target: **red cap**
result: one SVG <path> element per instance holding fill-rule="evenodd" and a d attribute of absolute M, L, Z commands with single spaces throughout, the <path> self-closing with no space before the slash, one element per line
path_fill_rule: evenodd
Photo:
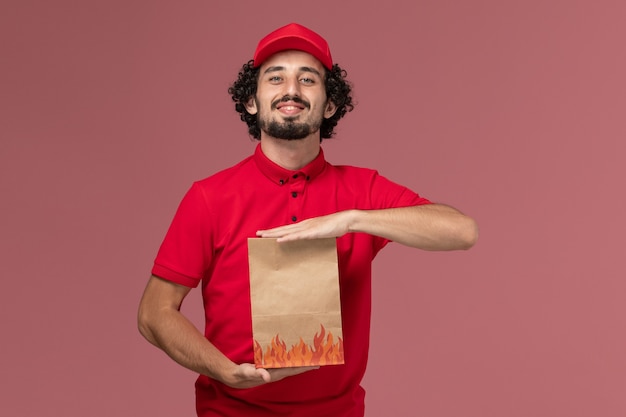
<path fill-rule="evenodd" d="M 254 67 L 258 67 L 273 54 L 287 50 L 298 50 L 306 52 L 312 55 L 316 58 L 328 69 L 332 69 L 333 63 L 329 47 L 325 39 L 318 34 L 303 26 L 295 23 L 291 23 L 272 32 L 260 40 L 254 55 Z"/>

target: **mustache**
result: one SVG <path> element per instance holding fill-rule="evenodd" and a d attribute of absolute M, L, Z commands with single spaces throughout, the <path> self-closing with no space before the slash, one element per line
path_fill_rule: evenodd
<path fill-rule="evenodd" d="M 272 109 L 276 109 L 277 105 L 282 102 L 286 102 L 290 101 L 303 105 L 305 108 L 310 109 L 310 103 L 296 96 L 285 96 L 280 99 L 275 101 L 271 103 Z"/>

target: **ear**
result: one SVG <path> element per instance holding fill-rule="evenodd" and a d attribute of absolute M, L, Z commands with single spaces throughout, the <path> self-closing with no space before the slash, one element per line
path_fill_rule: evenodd
<path fill-rule="evenodd" d="M 324 118 L 327 119 L 333 116 L 336 112 L 337 108 L 336 104 L 332 101 L 331 100 L 327 100 L 326 108 L 325 109 L 324 114 Z"/>
<path fill-rule="evenodd" d="M 250 97 L 246 103 L 244 103 L 246 109 L 249 114 L 253 115 L 257 113 L 258 111 L 255 97 L 253 96 L 251 97 Z"/>

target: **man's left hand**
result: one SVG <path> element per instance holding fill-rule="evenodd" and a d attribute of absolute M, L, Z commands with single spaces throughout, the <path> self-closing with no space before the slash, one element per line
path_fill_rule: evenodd
<path fill-rule="evenodd" d="M 350 231 L 350 224 L 352 217 L 353 210 L 347 210 L 323 216 L 312 218 L 293 224 L 278 227 L 266 230 L 260 230 L 256 232 L 257 236 L 265 238 L 277 238 L 277 242 L 284 242 L 303 239 L 312 239 L 336 237 L 342 236 Z"/>

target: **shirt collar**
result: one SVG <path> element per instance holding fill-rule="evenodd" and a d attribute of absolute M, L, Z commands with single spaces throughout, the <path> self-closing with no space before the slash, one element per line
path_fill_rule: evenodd
<path fill-rule="evenodd" d="M 272 161 L 262 152 L 260 144 L 257 144 L 253 158 L 260 171 L 273 182 L 279 185 L 283 185 L 298 178 L 302 178 L 308 181 L 314 179 L 324 170 L 326 163 L 323 152 L 321 148 L 315 159 L 299 170 L 290 170 L 282 167 Z"/>

